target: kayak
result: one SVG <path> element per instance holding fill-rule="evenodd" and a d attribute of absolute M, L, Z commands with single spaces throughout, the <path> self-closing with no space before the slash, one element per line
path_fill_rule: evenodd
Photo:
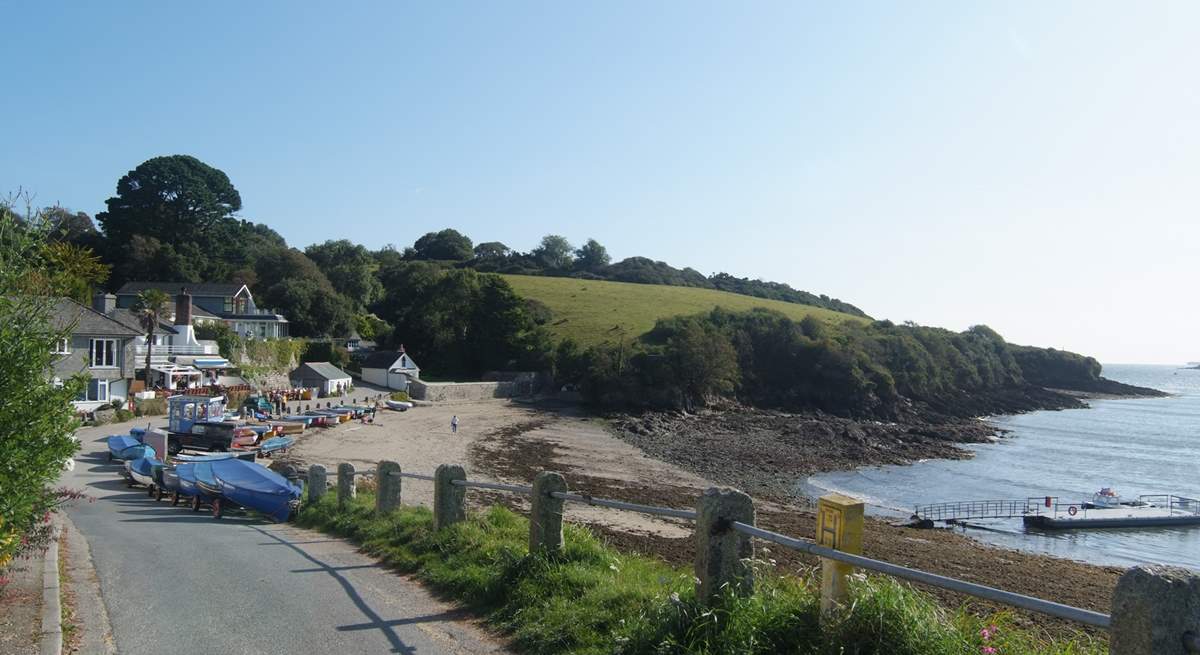
<path fill-rule="evenodd" d="M 128 435 L 115 435 L 108 437 L 107 442 L 109 451 L 108 460 L 120 459 L 128 461 L 155 455 L 154 450 L 149 446 L 143 444 L 133 437 Z"/>
<path fill-rule="evenodd" d="M 265 454 L 269 454 L 276 451 L 284 450 L 293 445 L 296 440 L 294 437 L 286 436 L 281 436 L 268 439 L 262 442 L 259 447 L 259 452 Z"/>
<path fill-rule="evenodd" d="M 214 517 L 220 518 L 222 501 L 227 500 L 243 507 L 257 511 L 277 521 L 286 521 L 299 504 L 302 489 L 278 474 L 262 466 L 241 460 L 232 459 L 209 463 L 214 480 L 219 484 L 221 499 L 213 506 Z"/>

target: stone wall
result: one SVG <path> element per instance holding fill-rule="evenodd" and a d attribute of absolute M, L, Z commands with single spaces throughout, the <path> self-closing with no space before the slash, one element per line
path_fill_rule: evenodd
<path fill-rule="evenodd" d="M 505 381 L 456 383 L 436 383 L 413 380 L 409 387 L 409 394 L 412 399 L 438 402 L 445 401 L 464 401 L 511 397 L 513 393 L 514 383 Z"/>

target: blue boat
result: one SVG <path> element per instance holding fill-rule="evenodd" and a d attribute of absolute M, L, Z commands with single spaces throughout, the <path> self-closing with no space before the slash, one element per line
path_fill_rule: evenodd
<path fill-rule="evenodd" d="M 208 464 L 220 488 L 221 498 L 213 504 L 214 517 L 219 518 L 225 501 L 259 512 L 277 521 L 286 521 L 299 503 L 302 489 L 278 474 L 262 466 L 241 460 L 233 459 L 216 461 Z M 204 464 L 197 464 L 197 469 Z"/>
<path fill-rule="evenodd" d="M 143 444 L 133 437 L 128 435 L 115 435 L 108 437 L 107 442 L 109 451 L 108 460 L 120 459 L 128 461 L 146 457 L 153 457 L 155 453 L 151 447 Z"/>
<path fill-rule="evenodd" d="M 163 465 L 161 461 L 151 456 L 147 456 L 125 462 L 126 475 L 132 487 L 135 483 L 144 485 L 149 489 L 149 493 L 153 496 L 156 484 L 156 469 L 161 469 Z"/>
<path fill-rule="evenodd" d="M 303 423 L 307 428 L 313 421 L 314 417 L 307 415 L 285 415 L 282 420 L 289 422 L 298 422 Z"/>
<path fill-rule="evenodd" d="M 290 436 L 280 436 L 264 440 L 259 447 L 259 452 L 267 455 L 276 451 L 284 450 L 294 444 L 296 439 Z"/>

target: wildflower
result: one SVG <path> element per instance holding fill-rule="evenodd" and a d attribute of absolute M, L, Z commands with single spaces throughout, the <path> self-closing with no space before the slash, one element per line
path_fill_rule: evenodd
<path fill-rule="evenodd" d="M 984 646 L 981 651 L 983 655 L 994 655 L 998 652 L 997 649 L 991 646 Z"/>

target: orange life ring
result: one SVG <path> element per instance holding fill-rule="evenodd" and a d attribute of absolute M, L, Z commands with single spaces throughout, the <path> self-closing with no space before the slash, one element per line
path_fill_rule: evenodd
<path fill-rule="evenodd" d="M 1070 506 L 1068 510 L 1069 515 L 1074 516 L 1076 515 L 1078 511 L 1077 507 L 1073 506 Z"/>

